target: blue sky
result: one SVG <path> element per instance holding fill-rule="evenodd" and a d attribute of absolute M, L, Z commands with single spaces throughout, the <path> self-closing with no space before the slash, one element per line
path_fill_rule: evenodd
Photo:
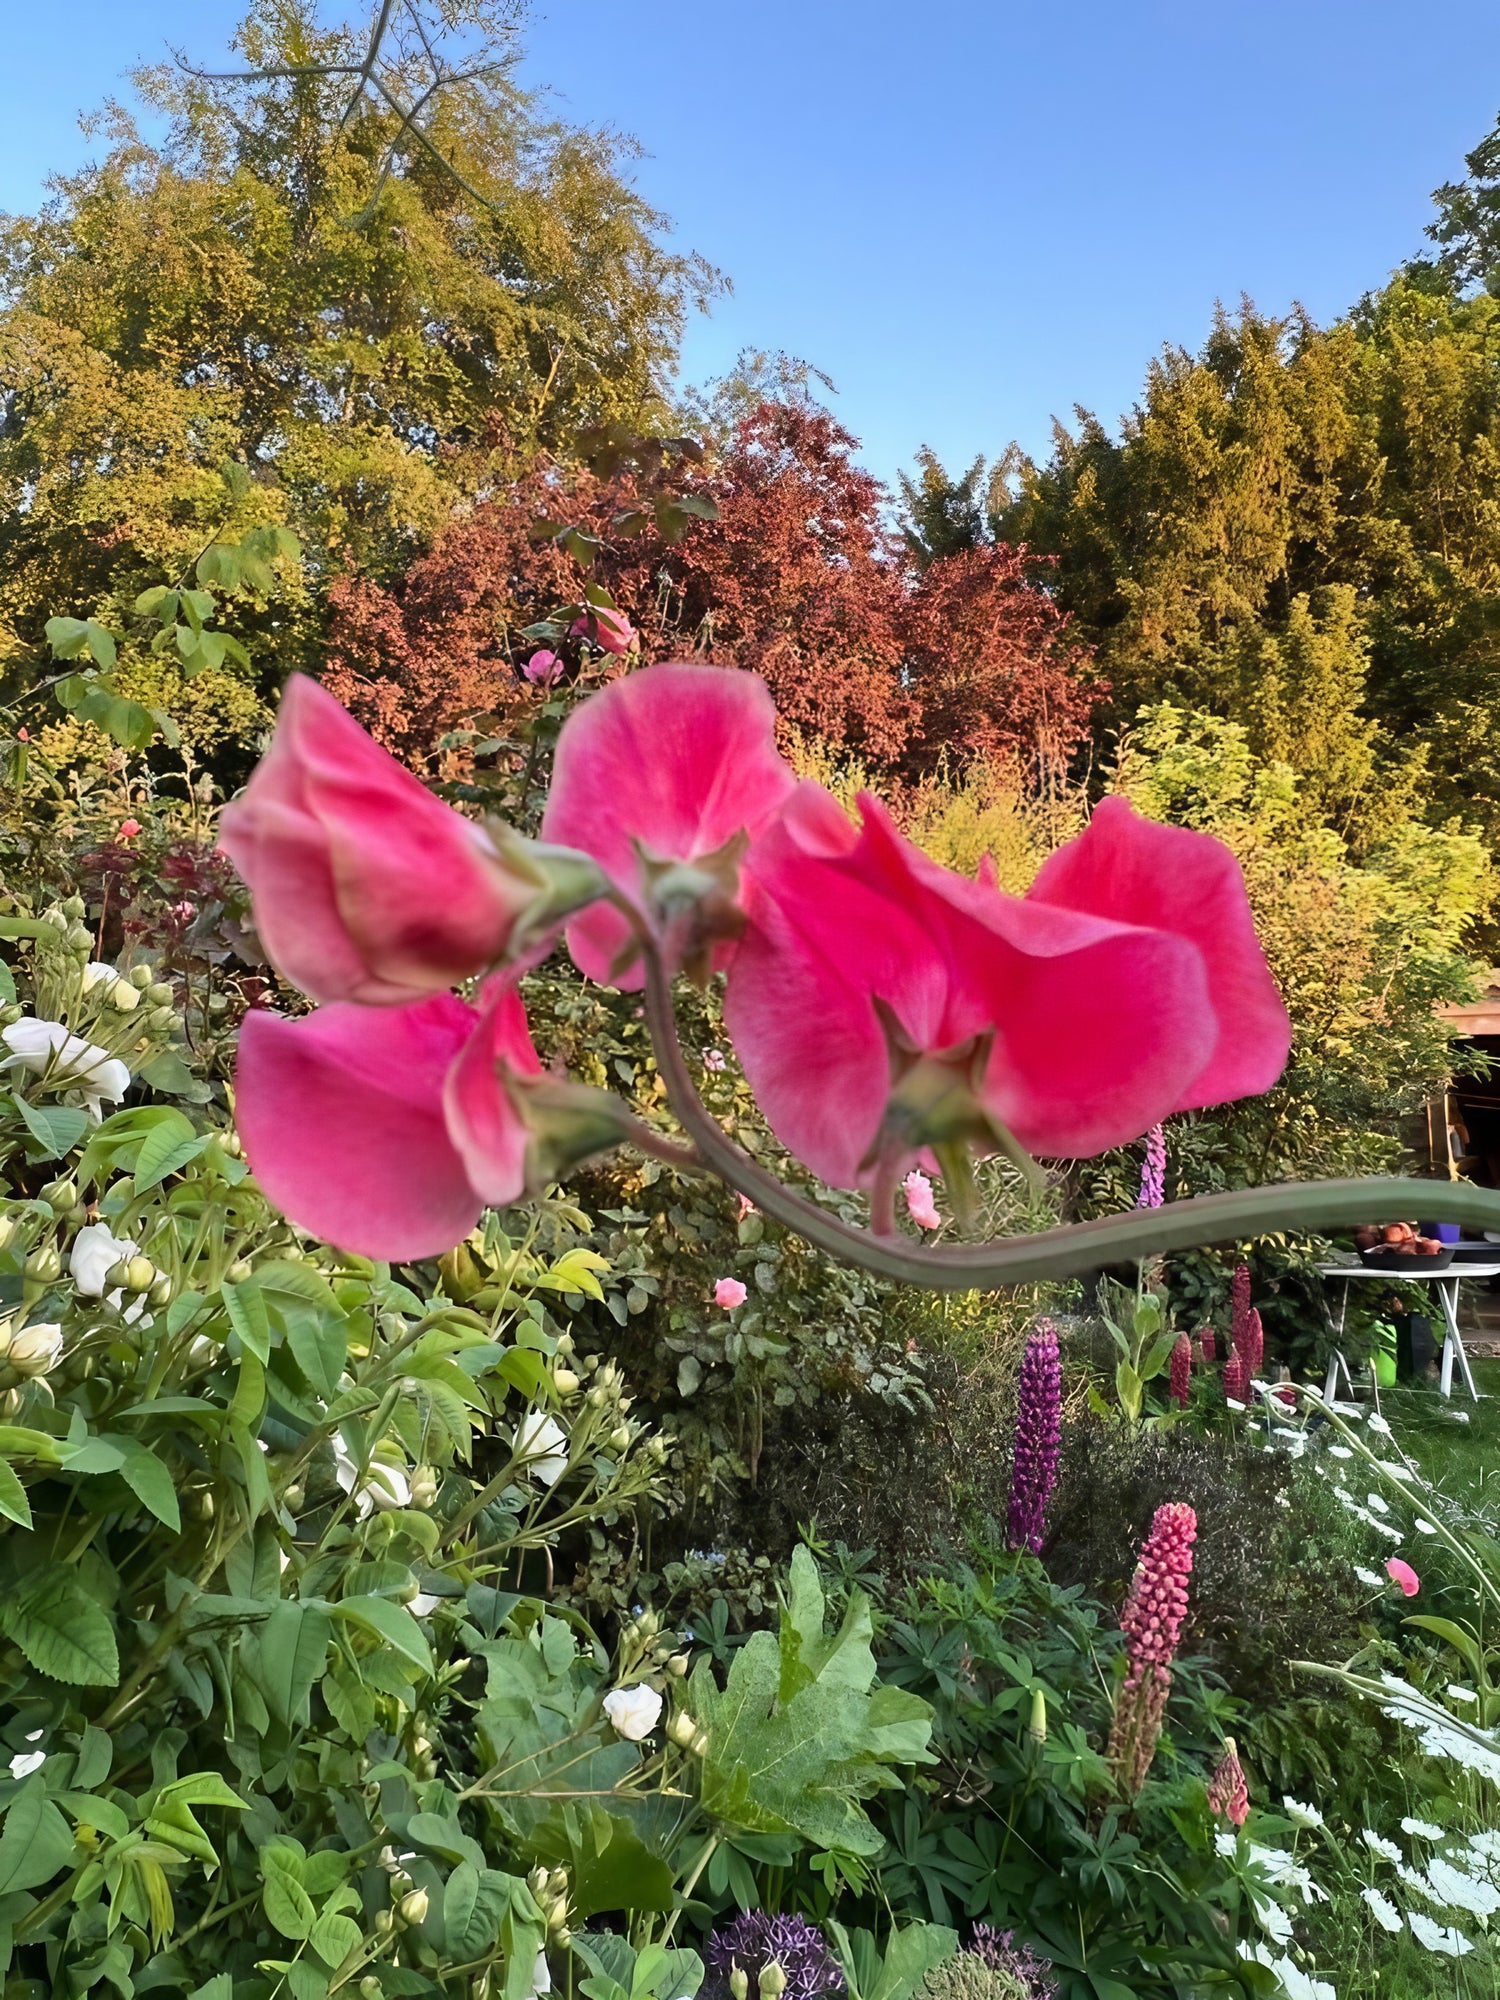
<path fill-rule="evenodd" d="M 560 113 L 634 133 L 649 153 L 636 170 L 641 189 L 675 219 L 678 238 L 722 267 L 735 289 L 689 336 L 684 365 L 691 380 L 723 371 L 742 345 L 784 349 L 824 368 L 840 390 L 833 406 L 887 479 L 926 441 L 953 465 L 1018 440 L 1043 450 L 1051 417 L 1082 401 L 1113 423 L 1134 398 L 1150 355 L 1164 341 L 1201 342 L 1216 297 L 1280 310 L 1298 298 L 1320 319 L 1334 316 L 1420 244 L 1432 187 L 1453 175 L 1500 110 L 1500 10 L 1487 0 L 1030 0 L 547 0 L 535 0 L 523 77 L 554 91 Z M 47 171 L 85 157 L 75 115 L 121 87 L 121 72 L 175 40 L 203 58 L 217 54 L 239 9 L 225 0 L 57 0 L 47 9 L 16 2 L 0 78 L 0 208 L 32 205 Z"/>

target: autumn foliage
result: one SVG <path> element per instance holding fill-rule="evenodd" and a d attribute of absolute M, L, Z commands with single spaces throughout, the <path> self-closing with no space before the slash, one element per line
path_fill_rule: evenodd
<path fill-rule="evenodd" d="M 531 534 L 538 519 L 565 516 L 600 541 L 594 572 L 638 629 L 642 659 L 697 658 L 754 669 L 770 684 L 784 726 L 897 773 L 918 774 L 940 762 L 999 756 L 1059 762 L 1082 741 L 1096 696 L 1085 649 L 1072 642 L 1051 596 L 1027 576 L 1021 551 L 994 544 L 944 557 L 919 570 L 883 518 L 884 489 L 853 460 L 854 439 L 814 405 L 765 402 L 744 418 L 724 451 L 682 481 L 714 498 L 718 519 L 695 522 L 680 543 L 668 544 L 653 531 L 627 538 L 612 524 L 638 497 L 630 476 L 604 480 L 541 460 L 513 484 L 451 523 L 394 588 L 353 577 L 333 585 L 327 686 L 388 746 L 420 762 L 445 732 L 483 716 L 508 719 L 538 700 L 521 669 L 532 651 L 522 629 L 579 594 L 585 578 L 569 554 Z"/>

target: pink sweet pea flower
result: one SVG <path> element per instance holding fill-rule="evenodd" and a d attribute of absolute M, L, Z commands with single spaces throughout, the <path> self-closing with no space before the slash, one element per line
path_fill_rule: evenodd
<path fill-rule="evenodd" d="M 555 652 L 543 649 L 532 655 L 522 668 L 523 674 L 527 680 L 535 684 L 550 685 L 561 670 L 561 664 Z"/>
<path fill-rule="evenodd" d="M 932 1181 L 918 1169 L 913 1169 L 905 1176 L 902 1185 L 911 1219 L 922 1229 L 935 1230 L 941 1226 L 942 1218 L 935 1205 Z"/>
<path fill-rule="evenodd" d="M 756 846 L 749 863 L 748 925 L 731 964 L 725 1016 L 755 1096 L 780 1140 L 827 1183 L 850 1188 L 872 1180 L 877 1157 L 900 1171 L 946 1119 L 945 1137 L 984 1141 L 987 1120 L 1035 1155 L 1084 1157 L 1127 1142 L 1174 1111 L 1269 1087 L 1286 1060 L 1288 1021 L 1260 952 L 1236 862 L 1216 839 L 1150 825 L 1121 801 L 1106 801 L 1089 832 L 1050 859 L 1025 899 L 941 869 L 901 836 L 878 801 L 861 796 L 862 829 L 855 830 L 829 796 L 805 784 Z M 1152 917 L 1151 868 L 1164 873 Z"/>
<path fill-rule="evenodd" d="M 334 1003 L 295 1021 L 263 1010 L 249 1013 L 242 1024 L 236 1076 L 236 1116 L 248 1161 L 263 1191 L 295 1224 L 357 1254 L 394 1261 L 440 1254 L 468 1233 L 486 1205 L 505 1205 L 523 1193 L 528 1132 L 505 1086 L 507 1072 L 533 1076 L 541 1071 L 520 1000 L 512 988 L 497 978 L 487 984 L 479 1011 L 447 993 L 396 1009 Z"/>
<path fill-rule="evenodd" d="M 1391 1557 L 1386 1564 L 1386 1571 L 1391 1580 L 1399 1586 L 1404 1596 L 1411 1597 L 1417 1594 L 1420 1588 L 1420 1580 L 1413 1568 L 1400 1557 Z"/>
<path fill-rule="evenodd" d="M 483 970 L 500 955 L 517 918 L 536 895 L 536 885 L 508 869 L 481 828 L 437 800 L 414 776 L 372 740 L 332 696 L 305 676 L 293 675 L 283 696 L 272 745 L 241 796 L 223 812 L 221 844 L 253 892 L 256 929 L 276 969 L 317 1000 L 405 1005 Z"/>
<path fill-rule="evenodd" d="M 542 824 L 542 840 L 590 853 L 616 885 L 643 906 L 649 901 L 651 867 L 666 863 L 702 863 L 710 877 L 696 886 L 711 892 L 690 918 L 713 931 L 713 962 L 721 965 L 732 950 L 732 934 L 738 925 L 736 844 L 761 834 L 794 789 L 795 778 L 775 747 L 773 703 L 763 680 L 740 670 L 709 665 L 667 663 L 646 667 L 617 680 L 580 705 L 562 726 L 557 744 L 552 785 Z M 631 938 L 622 914 L 602 903 L 584 911 L 567 927 L 568 946 L 579 969 L 592 979 L 630 989 L 642 984 L 640 963 L 621 962 Z"/>
<path fill-rule="evenodd" d="M 570 628 L 570 636 L 588 638 L 605 651 L 622 656 L 636 643 L 637 633 L 623 612 L 609 607 L 593 607 L 591 613 L 580 616 Z"/>
<path fill-rule="evenodd" d="M 733 1310 L 744 1304 L 747 1297 L 747 1288 L 742 1282 L 732 1278 L 725 1277 L 717 1281 L 714 1290 L 715 1304 L 726 1310 Z"/>

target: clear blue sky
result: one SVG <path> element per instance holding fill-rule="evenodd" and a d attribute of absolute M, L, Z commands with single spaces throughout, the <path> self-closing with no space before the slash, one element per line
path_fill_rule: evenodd
<path fill-rule="evenodd" d="M 565 115 L 632 131 L 647 148 L 638 183 L 676 222 L 679 239 L 722 266 L 736 289 L 688 338 L 689 379 L 722 372 L 742 345 L 784 349 L 818 364 L 839 387 L 834 407 L 885 478 L 929 441 L 950 464 L 1018 440 L 1044 449 L 1051 415 L 1083 401 L 1112 423 L 1134 398 L 1149 356 L 1165 340 L 1199 343 L 1217 297 L 1280 309 L 1299 298 L 1319 319 L 1334 316 L 1420 244 L 1431 188 L 1453 175 L 1500 110 L 1500 7 L 1475 0 L 905 0 L 535 0 L 524 77 L 552 88 Z M 228 0 L 12 0 L 0 86 L 0 208 L 31 206 L 48 171 L 84 157 L 75 114 L 121 86 L 121 72 L 176 40 L 202 58 L 216 55 L 239 8 Z"/>

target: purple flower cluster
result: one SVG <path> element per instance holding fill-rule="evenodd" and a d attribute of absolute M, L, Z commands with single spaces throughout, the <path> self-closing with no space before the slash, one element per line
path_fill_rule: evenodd
<path fill-rule="evenodd" d="M 842 1996 L 846 1990 L 845 1976 L 818 1926 L 798 1915 L 773 1915 L 757 1910 L 745 1912 L 710 1934 L 704 1951 L 708 1978 L 704 1989 L 710 2000 L 730 2000 L 729 1978 L 736 1965 L 748 1976 L 749 2000 L 757 2000 L 759 1974 L 774 1961 L 786 1977 L 785 2000 L 828 2000 L 828 1996 Z"/>
<path fill-rule="evenodd" d="M 1007 1974 L 1024 1988 L 1028 2000 L 1052 2000 L 1059 1989 L 1051 1976 L 1052 1962 L 1040 1956 L 1028 1947 L 1015 1945 L 1013 1930 L 999 1931 L 982 1922 L 975 1922 L 967 1949 L 994 1971 Z"/>
<path fill-rule="evenodd" d="M 1147 1134 L 1137 1207 L 1152 1209 L 1161 1208 L 1165 1198 L 1166 1146 L 1164 1127 L 1158 1122 Z"/>
<path fill-rule="evenodd" d="M 1008 1518 L 1008 1544 L 1014 1550 L 1040 1551 L 1044 1536 L 1046 1507 L 1057 1475 L 1061 1437 L 1061 1373 L 1059 1343 L 1055 1326 L 1046 1319 L 1039 1321 L 1024 1350 L 1019 1377 L 1018 1403 Z"/>

